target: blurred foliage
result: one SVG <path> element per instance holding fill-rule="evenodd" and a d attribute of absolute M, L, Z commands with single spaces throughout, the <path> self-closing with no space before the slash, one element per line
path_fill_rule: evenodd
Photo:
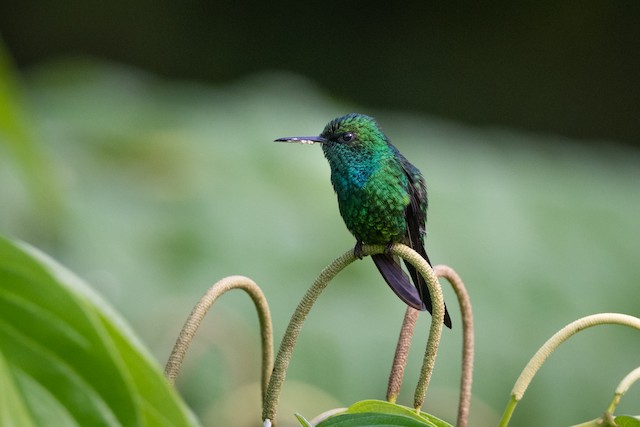
<path fill-rule="evenodd" d="M 0 237 L 0 381 L 2 392 L 0 403 L 0 424 L 7 427 L 56 426 L 64 427 L 120 425 L 127 426 L 139 425 L 176 427 L 198 425 L 173 388 L 167 382 L 157 364 L 148 354 L 118 316 L 79 279 L 47 256 L 32 247 Z"/>
<path fill-rule="evenodd" d="M 0 39 L 0 150 L 0 154 L 6 153 L 13 159 L 15 167 L 20 171 L 19 179 L 25 184 L 18 186 L 20 190 L 11 196 L 12 206 L 0 220 L 5 220 L 9 216 L 14 216 L 14 220 L 22 222 L 24 230 L 29 230 L 28 236 L 50 244 L 54 243 L 57 229 L 56 224 L 61 214 L 61 195 L 52 174 L 51 166 L 34 140 L 34 130 L 24 112 L 21 89 L 11 61 Z M 47 212 L 49 226 L 41 226 L 40 221 L 33 212 Z M 12 179 L 4 173 L 0 169 L 0 178 L 5 179 Z"/>
<path fill-rule="evenodd" d="M 38 226 L 58 229 L 58 238 L 51 254 L 89 282 L 125 316 L 162 364 L 192 306 L 209 285 L 230 273 L 248 275 L 262 287 L 272 307 L 277 344 L 297 301 L 323 267 L 355 243 L 342 223 L 329 181 L 328 167 L 318 148 L 272 143 L 275 137 L 319 132 L 330 118 L 353 111 L 375 115 L 398 148 L 424 172 L 430 191 L 428 251 L 432 260 L 453 266 L 461 275 L 470 292 L 477 324 L 477 356 L 470 426 L 494 426 L 508 400 L 512 384 L 534 351 L 557 329 L 580 316 L 602 311 L 618 311 L 637 315 L 640 239 L 639 154 L 609 142 L 586 149 L 573 140 L 501 129 L 473 128 L 429 117 L 343 104 L 309 81 L 288 73 L 262 73 L 222 86 L 163 80 L 141 71 L 112 64 L 75 60 L 45 64 L 24 74 L 19 92 L 35 147 L 53 174 L 33 168 L 21 173 L 21 157 L 2 140 L 0 164 L 0 233 L 24 238 L 37 247 L 48 246 L 23 218 L 33 216 Z M 279 413 L 282 421 L 295 425 L 294 411 L 310 416 L 363 399 L 383 397 L 404 307 L 387 288 L 369 259 L 352 265 L 332 283 L 310 315 L 294 353 Z M 229 420 L 239 406 L 252 426 L 259 417 L 259 343 L 256 317 L 247 297 L 230 294 L 217 303 L 186 360 L 178 388 L 205 425 L 247 425 Z M 637 364 L 640 341 L 632 331 L 613 328 L 582 333 L 551 358 L 536 378 L 512 419 L 514 425 L 531 426 L 546 422 L 565 425 L 597 417 L 608 401 L 615 382 Z M 445 289 L 455 328 L 445 333 L 424 410 L 450 422 L 455 419 L 459 376 L 461 332 L 451 289 Z M 45 176 L 65 205 L 59 220 L 53 221 L 46 209 L 38 209 L 24 182 Z M 427 336 L 427 318 L 418 324 L 400 403 L 409 401 L 424 347 L 418 338 Z M 631 390 L 618 410 L 622 413 L 637 413 L 638 390 Z"/>

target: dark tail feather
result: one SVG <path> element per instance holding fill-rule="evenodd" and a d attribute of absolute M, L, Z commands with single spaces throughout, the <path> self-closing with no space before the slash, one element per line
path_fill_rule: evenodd
<path fill-rule="evenodd" d="M 427 286 L 423 278 L 416 270 L 411 264 L 405 261 L 405 265 L 410 275 L 418 290 L 419 296 L 422 301 L 425 305 L 427 310 L 432 314 L 432 304 L 430 294 Z M 444 324 L 450 329 L 452 328 L 451 319 L 445 304 Z M 428 258 L 425 253 L 424 258 L 429 262 Z"/>
<path fill-rule="evenodd" d="M 418 310 L 425 310 L 426 308 L 421 299 L 417 289 L 411 282 L 409 278 L 392 256 L 387 254 L 376 254 L 371 256 L 376 266 L 387 283 L 396 295 L 404 302 L 408 305 Z"/>
<path fill-rule="evenodd" d="M 411 264 L 404 262 L 410 274 L 413 281 L 417 286 L 413 285 L 409 278 L 392 256 L 387 254 L 376 254 L 371 256 L 376 266 L 387 283 L 396 295 L 409 306 L 422 311 L 427 310 L 432 314 L 432 304 L 430 294 L 427 286 L 422 277 Z M 445 304 L 444 325 L 451 329 L 452 325 L 450 316 Z"/>

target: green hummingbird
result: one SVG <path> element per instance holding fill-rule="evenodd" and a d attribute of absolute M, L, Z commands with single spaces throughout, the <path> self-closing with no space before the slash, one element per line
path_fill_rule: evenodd
<path fill-rule="evenodd" d="M 374 118 L 361 114 L 351 113 L 330 121 L 319 136 L 277 138 L 275 142 L 293 142 L 307 144 L 320 143 L 331 170 L 331 182 L 337 195 L 340 213 L 348 229 L 356 239 L 354 255 L 362 259 L 362 245 L 404 243 L 416 251 L 431 265 L 424 247 L 428 201 L 425 182 L 421 172 L 404 157 L 390 142 Z M 411 282 L 394 257 L 387 252 L 380 254 L 372 255 L 372 259 L 386 282 L 401 300 L 415 309 L 432 311 L 431 297 L 423 278 L 410 263 L 404 262 L 415 286 Z M 444 324 L 451 328 L 451 319 L 445 306 Z"/>

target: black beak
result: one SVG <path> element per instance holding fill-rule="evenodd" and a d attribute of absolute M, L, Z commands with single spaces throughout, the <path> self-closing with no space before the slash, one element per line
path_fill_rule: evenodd
<path fill-rule="evenodd" d="M 281 142 L 298 143 L 305 144 L 324 143 L 328 141 L 324 138 L 319 136 L 303 136 L 301 137 L 284 137 L 276 139 L 275 142 Z"/>

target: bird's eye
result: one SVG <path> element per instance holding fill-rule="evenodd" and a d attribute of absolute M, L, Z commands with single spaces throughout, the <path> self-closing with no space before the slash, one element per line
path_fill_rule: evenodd
<path fill-rule="evenodd" d="M 343 143 L 347 143 L 353 140 L 354 138 L 354 134 L 349 132 L 341 134 L 338 138 L 338 142 Z"/>

